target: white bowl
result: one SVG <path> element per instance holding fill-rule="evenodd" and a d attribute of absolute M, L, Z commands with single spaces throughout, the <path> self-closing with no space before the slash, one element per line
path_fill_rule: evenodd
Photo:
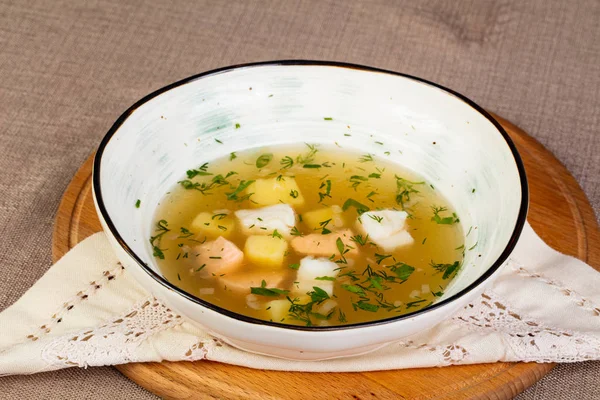
<path fill-rule="evenodd" d="M 101 142 L 94 162 L 93 183 L 95 204 L 104 230 L 123 265 L 147 290 L 183 315 L 229 343 L 246 350 L 284 358 L 314 360 L 360 354 L 433 326 L 451 315 L 483 291 L 515 246 L 526 218 L 528 199 L 527 185 L 522 161 L 506 132 L 487 112 L 462 95 L 433 83 L 407 75 L 350 64 L 292 60 L 242 65 L 206 72 L 172 84 L 141 99 L 118 119 Z M 254 319 L 220 308 L 178 288 L 164 279 L 153 257 L 148 240 L 155 208 L 163 195 L 183 176 L 185 170 L 235 151 L 270 145 L 299 142 L 338 144 L 393 161 L 418 172 L 446 196 L 456 208 L 465 232 L 470 230 L 465 247 L 478 246 L 472 251 L 467 251 L 464 265 L 441 299 L 426 309 L 380 321 L 333 327 L 299 327 Z M 141 199 L 141 209 L 134 208 L 137 199 Z M 344 136 L 350 129 L 352 136 Z"/>

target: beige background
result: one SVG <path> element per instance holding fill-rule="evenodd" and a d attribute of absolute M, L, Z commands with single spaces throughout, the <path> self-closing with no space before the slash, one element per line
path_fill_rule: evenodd
<path fill-rule="evenodd" d="M 273 59 L 301 58 L 347 61 L 400 71 L 433 80 L 466 94 L 484 107 L 513 121 L 551 149 L 577 178 L 599 215 L 600 207 L 600 2 L 596 0 L 566 1 L 561 0 L 387 1 L 338 2 L 332 1 L 174 1 L 167 4 L 115 0 L 103 1 L 0 1 L 0 260 L 0 309 L 6 308 L 49 268 L 52 224 L 59 200 L 70 179 L 120 113 L 142 96 L 168 83 L 202 71 L 231 64 Z M 0 398 L 149 399 L 154 397 L 109 367 L 84 370 L 74 369 L 32 376 L 0 378 Z M 560 366 L 519 399 L 600 399 L 600 362 Z"/>

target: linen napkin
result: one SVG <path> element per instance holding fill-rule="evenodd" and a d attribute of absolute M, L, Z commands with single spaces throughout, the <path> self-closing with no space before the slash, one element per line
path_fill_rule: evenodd
<path fill-rule="evenodd" d="M 515 250 L 495 281 L 478 299 L 430 330 L 397 341 L 366 355 L 317 362 L 285 360 L 244 352 L 208 335 L 202 328 L 179 316 L 139 286 L 116 259 L 103 233 L 97 233 L 79 244 L 58 262 L 17 302 L 0 314 L 0 375 L 37 373 L 75 366 L 82 367 L 142 362 L 210 360 L 262 369 L 300 371 L 358 371 L 425 367 L 505 361 L 566 362 L 600 359 L 600 274 L 581 261 L 551 250 L 527 224 Z"/>

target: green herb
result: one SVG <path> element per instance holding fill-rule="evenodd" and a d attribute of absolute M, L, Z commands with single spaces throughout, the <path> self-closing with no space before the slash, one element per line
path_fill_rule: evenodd
<path fill-rule="evenodd" d="M 292 167 L 294 163 L 294 161 L 290 156 L 286 156 L 280 160 L 280 165 L 281 165 L 283 169 L 288 169 Z"/>
<path fill-rule="evenodd" d="M 256 161 L 256 167 L 259 168 L 259 169 L 264 167 L 270 163 L 273 157 L 273 154 L 269 153 L 259 156 L 258 159 Z"/>
<path fill-rule="evenodd" d="M 459 261 L 455 261 L 454 263 L 450 264 L 436 264 L 432 262 L 431 261 L 431 266 L 439 273 L 443 273 L 443 274 L 442 278 L 445 280 L 454 276 L 459 269 L 460 265 Z"/>
<path fill-rule="evenodd" d="M 222 257 L 220 256 L 210 256 L 209 259 L 222 259 Z"/>
<path fill-rule="evenodd" d="M 167 250 L 165 249 L 160 249 L 159 247 L 155 246 L 153 246 L 153 256 L 162 259 L 166 258 L 164 256 L 163 250 Z"/>
<path fill-rule="evenodd" d="M 181 281 L 181 278 L 179 272 L 177 275 L 179 281 Z"/>
<path fill-rule="evenodd" d="M 231 161 L 237 158 L 237 156 L 235 152 L 231 152 L 230 155 L 229 160 Z"/>
<path fill-rule="evenodd" d="M 457 250 L 461 250 L 465 248 L 464 244 L 462 244 L 462 245 L 454 249 Z"/>
<path fill-rule="evenodd" d="M 424 245 L 427 239 L 427 237 L 425 237 L 422 242 L 423 246 Z"/>
<path fill-rule="evenodd" d="M 316 145 L 306 144 L 306 145 L 309 149 L 308 153 L 301 155 L 297 156 L 296 161 L 299 164 L 309 164 L 313 162 L 316 154 L 318 150 Z"/>
<path fill-rule="evenodd" d="M 324 117 L 325 122 L 326 121 L 330 121 L 334 119 L 330 117 L 329 117 Z"/>
<path fill-rule="evenodd" d="M 383 219 L 383 217 L 382 216 L 378 216 L 371 214 L 370 213 L 369 217 L 379 223 L 381 223 Z"/>
<path fill-rule="evenodd" d="M 383 145 L 384 143 L 379 141 L 375 141 L 376 144 Z"/>
<path fill-rule="evenodd" d="M 157 257 L 164 260 L 164 255 L 163 251 L 167 249 L 160 249 L 158 246 L 163 235 L 170 231 L 168 227 L 168 222 L 165 220 L 159 220 L 155 229 L 156 235 L 150 237 L 149 241 L 153 248 L 153 256 Z"/>
<path fill-rule="evenodd" d="M 276 288 L 266 288 L 266 281 L 262 279 L 261 286 L 262 287 L 251 287 L 251 293 L 254 294 L 263 296 L 276 297 L 282 295 L 287 295 L 289 292 L 289 290 L 284 290 Z"/>
<path fill-rule="evenodd" d="M 370 162 L 374 161 L 374 159 L 373 155 L 369 154 L 365 154 L 367 155 L 364 155 L 359 158 L 359 162 L 363 162 L 362 163 L 366 162 Z"/>
<path fill-rule="evenodd" d="M 345 246 L 341 238 L 339 236 L 336 240 L 336 246 L 340 254 L 342 255 L 345 253 L 344 248 Z"/>
<path fill-rule="evenodd" d="M 316 286 L 313 287 L 313 292 L 307 293 L 311 296 L 311 300 L 314 302 L 320 302 L 330 298 L 326 291 Z"/>
<path fill-rule="evenodd" d="M 238 129 L 242 126 L 238 123 L 235 124 L 235 129 Z"/>
<path fill-rule="evenodd" d="M 358 281 L 359 279 L 357 276 L 356 272 L 352 270 L 352 271 L 347 272 L 339 275 L 339 277 L 342 277 L 347 276 L 353 281 Z"/>
<path fill-rule="evenodd" d="M 188 238 L 194 235 L 195 234 L 191 232 L 187 229 L 181 226 L 180 231 L 183 234 L 179 236 L 177 237 L 179 238 Z"/>
<path fill-rule="evenodd" d="M 468 237 L 471 232 L 473 228 L 473 226 L 471 226 L 468 231 L 466 235 Z"/>
<path fill-rule="evenodd" d="M 322 276 L 320 277 L 316 277 L 315 280 L 331 281 L 335 281 L 336 279 L 335 277 L 327 276 Z"/>
<path fill-rule="evenodd" d="M 338 321 L 343 323 L 348 321 L 347 320 L 346 317 L 344 313 L 340 308 L 338 311 L 339 316 L 338 317 Z"/>
<path fill-rule="evenodd" d="M 366 197 L 368 199 L 370 200 L 368 201 L 374 202 L 374 200 L 369 197 L 371 197 L 377 194 L 375 191 L 371 191 Z"/>
<path fill-rule="evenodd" d="M 296 190 L 291 190 L 289 195 L 291 196 L 289 197 L 295 198 L 293 199 L 298 198 L 299 194 L 300 193 Z"/>
<path fill-rule="evenodd" d="M 363 300 L 360 301 L 352 304 L 356 311 L 357 308 L 367 311 L 372 312 L 376 312 L 379 310 L 379 306 L 369 303 Z"/>
<path fill-rule="evenodd" d="M 242 201 L 250 197 L 251 194 L 245 195 L 247 196 L 238 197 L 238 195 L 254 182 L 256 181 L 252 180 L 247 180 L 249 181 L 242 180 L 234 191 L 230 193 L 226 193 L 227 199 L 227 200 Z"/>
<path fill-rule="evenodd" d="M 370 278 L 369 277 L 370 286 L 380 290 L 384 290 L 383 286 L 381 284 L 382 279 L 381 277 L 376 275 Z"/>
<path fill-rule="evenodd" d="M 419 300 L 413 301 L 406 304 L 406 309 L 409 309 L 415 307 L 419 304 L 427 300 L 425 299 L 421 299 Z"/>
<path fill-rule="evenodd" d="M 329 295 L 325 291 L 314 285 L 313 291 L 306 293 L 311 297 L 311 301 L 306 304 L 299 304 L 299 299 L 292 299 L 287 295 L 287 300 L 291 303 L 288 312 L 291 318 L 304 322 L 308 326 L 312 325 L 311 317 L 321 318 L 317 314 L 312 312 L 313 306 L 322 302 L 325 300 L 329 299 Z"/>
<path fill-rule="evenodd" d="M 278 229 L 275 229 L 272 234 L 271 236 L 274 238 L 284 239 L 283 238 L 283 236 L 276 230 Z"/>
<path fill-rule="evenodd" d="M 383 255 L 375 253 L 374 255 L 376 259 L 376 262 L 378 265 L 382 263 L 381 262 L 388 258 L 392 257 L 392 255 Z"/>
<path fill-rule="evenodd" d="M 304 163 L 303 168 L 310 169 L 317 169 L 322 167 L 322 165 L 320 164 L 305 164 Z"/>
<path fill-rule="evenodd" d="M 290 269 L 297 270 L 299 269 L 300 265 L 299 263 L 295 263 L 293 264 L 289 264 L 289 266 L 288 266 Z"/>
<path fill-rule="evenodd" d="M 357 186 L 361 184 L 363 182 L 368 181 L 368 178 L 363 176 L 362 176 L 355 175 L 351 176 L 349 180 L 352 184 L 352 186 L 356 191 Z"/>
<path fill-rule="evenodd" d="M 207 266 L 205 265 L 207 264 L 203 264 L 203 265 L 199 267 L 199 268 L 195 270 L 195 272 L 199 272 L 200 271 Z"/>
<path fill-rule="evenodd" d="M 137 208 L 140 208 L 141 202 L 141 201 L 142 200 L 138 199 L 135 204 L 136 209 Z"/>
<path fill-rule="evenodd" d="M 323 235 L 330 234 L 332 231 L 328 229 L 327 230 L 327 226 L 331 221 L 331 219 L 327 219 L 329 220 L 321 221 L 319 224 L 319 225 L 322 230 L 321 234 Z"/>
<path fill-rule="evenodd" d="M 402 206 L 403 210 L 405 207 L 405 203 L 409 201 L 411 194 L 420 192 L 414 188 L 414 185 L 423 184 L 426 182 L 415 182 L 409 181 L 396 175 L 395 174 L 397 188 L 396 193 L 396 200 L 397 204 Z"/>
<path fill-rule="evenodd" d="M 297 229 L 298 228 L 294 226 L 291 230 L 290 233 L 293 236 L 303 236 L 303 234 Z"/>
<path fill-rule="evenodd" d="M 476 189 L 474 187 L 472 190 L 472 193 L 475 193 Z"/>
<path fill-rule="evenodd" d="M 439 207 L 434 206 L 430 207 L 432 208 L 434 214 L 431 220 L 439 224 L 449 225 L 460 222 L 460 221 L 457 216 L 456 213 L 452 213 L 452 216 L 444 217 L 442 217 L 438 214 L 441 212 L 447 211 L 447 208 L 443 207 Z"/>
<path fill-rule="evenodd" d="M 349 239 L 352 241 L 357 244 L 361 246 L 364 246 L 368 241 L 368 236 L 367 234 L 364 238 L 362 235 L 358 234 L 358 235 L 353 236 Z"/>
<path fill-rule="evenodd" d="M 319 203 L 320 203 L 327 197 L 331 198 L 331 180 L 325 180 L 327 181 L 321 183 L 319 189 L 325 188 L 324 192 L 319 191 Z"/>
<path fill-rule="evenodd" d="M 341 210 L 345 211 L 349 208 L 352 207 L 356 208 L 357 213 L 360 215 L 370 210 L 366 205 L 364 205 L 357 201 L 351 198 L 348 198 L 344 203 Z"/>
<path fill-rule="evenodd" d="M 231 171 L 224 177 L 221 175 L 217 175 L 213 177 L 210 183 L 203 182 L 201 183 L 188 180 L 179 181 L 178 183 L 182 185 L 186 190 L 196 190 L 200 191 L 204 195 L 210 194 L 209 191 L 214 188 L 223 186 L 228 184 L 227 178 L 238 173 Z M 207 173 L 203 167 L 207 167 L 207 163 L 191 174 L 202 175 L 213 175 Z M 190 171 L 187 171 L 190 176 Z"/>
<path fill-rule="evenodd" d="M 204 169 L 205 170 L 201 169 L 202 167 L 198 168 L 200 169 L 195 169 L 187 170 L 186 173 L 187 177 L 190 179 L 194 178 L 196 176 L 209 176 L 214 174 L 208 172 Z M 207 165 L 207 163 L 203 165 L 203 166 Z"/>
<path fill-rule="evenodd" d="M 374 179 L 380 179 L 381 177 L 381 173 L 372 173 L 367 177 Z"/>
<path fill-rule="evenodd" d="M 361 296 L 365 296 L 365 292 L 364 291 L 361 287 L 355 285 L 351 285 L 345 284 L 340 286 L 342 287 L 342 288 L 352 293 L 357 294 Z"/>
<path fill-rule="evenodd" d="M 405 281 L 408 279 L 415 270 L 415 268 L 405 263 L 401 262 L 396 264 L 395 264 L 390 267 L 391 270 L 400 280 Z"/>
<path fill-rule="evenodd" d="M 478 242 L 476 242 L 473 246 L 468 249 L 469 251 L 472 250 L 477 246 Z"/>
<path fill-rule="evenodd" d="M 220 143 L 218 144 L 223 144 L 223 142 L 218 139 L 215 138 L 215 140 L 214 138 L 215 142 Z"/>

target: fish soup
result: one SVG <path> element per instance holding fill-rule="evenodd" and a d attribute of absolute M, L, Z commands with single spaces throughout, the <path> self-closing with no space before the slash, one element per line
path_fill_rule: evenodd
<path fill-rule="evenodd" d="M 434 187 L 413 172 L 369 154 L 361 154 L 334 147 L 301 144 L 296 146 L 253 149 L 201 164 L 188 171 L 159 204 L 149 240 L 159 267 L 167 280 L 184 290 L 213 304 L 243 315 L 279 323 L 310 326 L 344 325 L 390 318 L 429 306 L 442 296 L 446 287 L 462 266 L 465 235 L 451 205 Z"/>

